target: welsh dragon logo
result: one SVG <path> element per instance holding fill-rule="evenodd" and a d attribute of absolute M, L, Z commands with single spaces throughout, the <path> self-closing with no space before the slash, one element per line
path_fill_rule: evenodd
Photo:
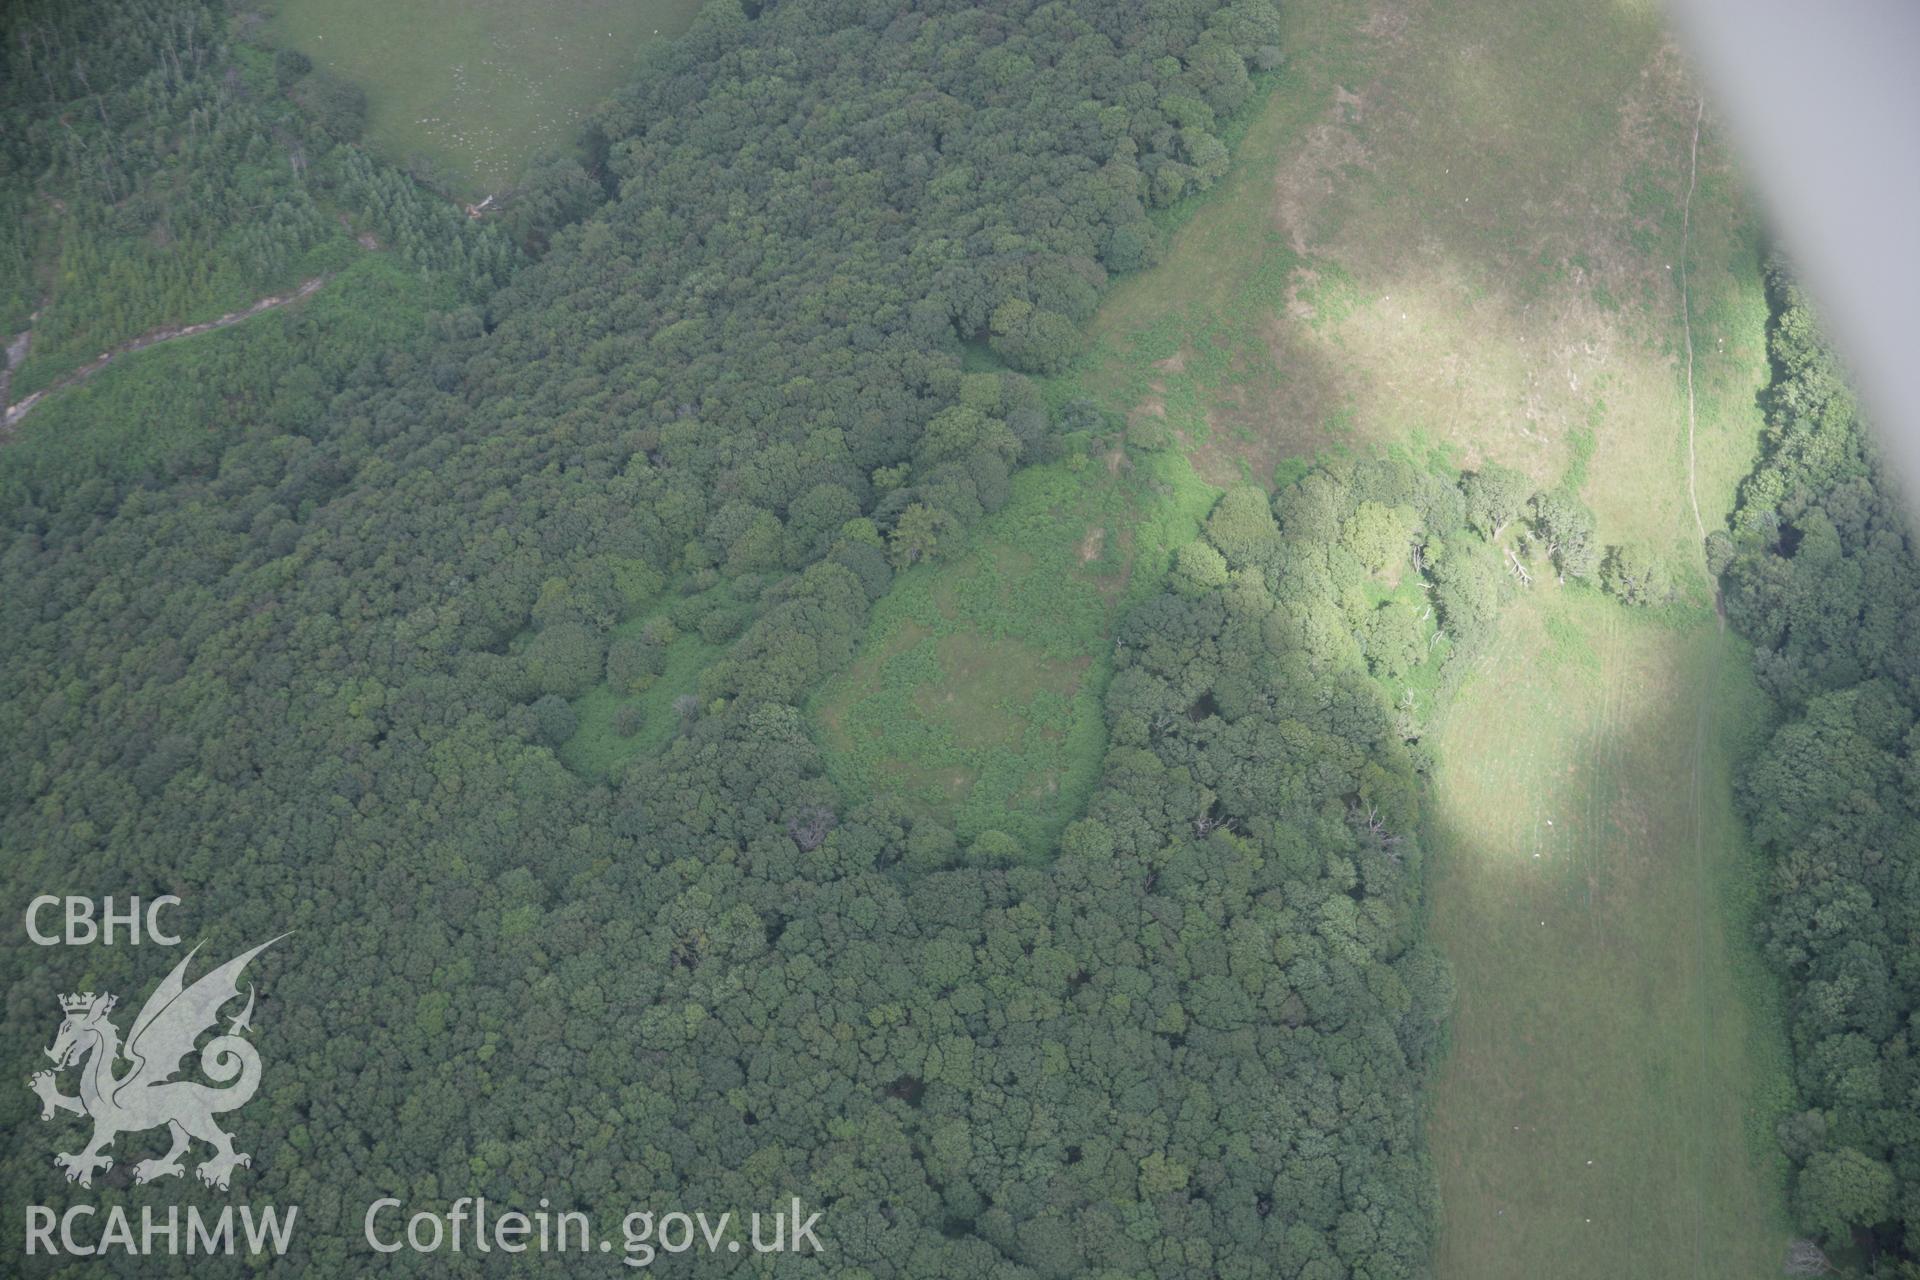
<path fill-rule="evenodd" d="M 187 985 L 183 978 L 197 945 L 159 985 L 136 1016 L 124 1046 L 109 1016 L 118 1001 L 112 994 L 87 992 L 60 997 L 64 1018 L 48 1055 L 55 1069 L 38 1072 L 27 1082 L 42 1101 L 41 1120 L 50 1120 L 60 1110 L 91 1117 L 95 1125 L 91 1141 L 78 1154 L 60 1153 L 53 1160 L 71 1182 L 90 1188 L 94 1174 L 112 1167 L 113 1159 L 104 1153 L 118 1135 L 166 1125 L 173 1145 L 163 1157 L 139 1161 L 132 1170 L 138 1184 L 185 1173 L 180 1159 L 194 1138 L 214 1148 L 211 1157 L 196 1167 L 196 1175 L 206 1185 L 226 1190 L 235 1166 L 250 1166 L 251 1156 L 234 1150 L 232 1135 L 222 1130 L 214 1118 L 245 1105 L 256 1093 L 261 1071 L 259 1054 L 241 1034 L 250 1029 L 254 1000 L 251 984 L 243 1012 L 229 1019 L 227 1032 L 210 1040 L 200 1052 L 200 1071 L 222 1088 L 175 1078 L 201 1035 L 216 1025 L 221 1007 L 239 996 L 237 981 L 246 965 L 278 937 L 243 954 Z M 79 1096 L 61 1094 L 55 1073 L 80 1065 Z M 123 1074 L 114 1074 L 122 1058 L 131 1065 Z"/>

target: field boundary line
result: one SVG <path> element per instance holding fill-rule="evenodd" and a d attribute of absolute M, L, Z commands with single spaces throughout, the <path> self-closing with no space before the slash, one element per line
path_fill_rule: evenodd
<path fill-rule="evenodd" d="M 1690 210 L 1697 182 L 1698 145 L 1704 113 L 1704 97 L 1697 98 L 1697 110 L 1691 139 L 1689 181 L 1683 208 L 1683 233 L 1679 267 L 1686 366 L 1687 412 L 1688 494 L 1699 538 L 1703 544 L 1706 535 L 1697 497 L 1696 472 L 1696 411 L 1694 361 L 1694 345 L 1692 340 L 1688 259 L 1690 248 Z"/>

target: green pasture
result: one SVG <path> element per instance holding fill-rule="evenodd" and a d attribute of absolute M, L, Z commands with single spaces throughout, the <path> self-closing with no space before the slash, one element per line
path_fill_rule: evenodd
<path fill-rule="evenodd" d="M 683 32 L 699 10 L 698 0 L 279 0 L 268 29 L 275 43 L 300 50 L 319 66 L 359 86 L 369 98 L 368 141 L 393 161 L 412 164 L 423 159 L 457 193 L 474 200 L 514 184 L 529 158 L 542 151 L 568 149 L 589 110 L 633 76 L 638 52 L 647 43 Z"/>
<path fill-rule="evenodd" d="M 1429 814 L 1434 938 L 1451 963 L 1459 993 L 1448 1057 L 1435 1086 L 1428 1133 L 1444 1205 L 1435 1272 L 1442 1277 L 1756 1277 L 1778 1273 L 1786 1242 L 1784 1163 L 1771 1133 L 1793 1099 L 1776 991 L 1749 933 L 1761 872 L 1731 809 L 1732 762 L 1764 713 L 1744 652 L 1705 609 L 1632 615 L 1597 593 L 1540 587 L 1510 613 L 1499 642 L 1457 698 L 1438 736 Z"/>
<path fill-rule="evenodd" d="M 1021 472 L 1007 507 L 979 526 L 960 555 L 904 574 L 877 607 L 859 660 L 814 697 L 809 709 L 829 756 L 829 771 L 850 796 L 899 795 L 915 809 L 952 824 L 964 843 L 989 830 L 1004 831 L 1036 858 L 1082 808 L 1098 776 L 1106 738 L 1101 702 L 1111 665 L 1111 629 L 1121 610 L 1159 582 L 1172 549 L 1193 536 L 1216 496 L 1175 453 L 1146 454 L 1131 460 L 1117 452 L 1103 459 L 1082 457 Z"/>

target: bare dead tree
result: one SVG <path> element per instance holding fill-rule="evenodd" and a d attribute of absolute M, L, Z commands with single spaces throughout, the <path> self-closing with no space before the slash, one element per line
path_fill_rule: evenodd
<path fill-rule="evenodd" d="M 1532 581 L 1531 575 L 1515 553 L 1509 546 L 1506 550 L 1506 556 L 1509 562 L 1509 570 L 1523 585 L 1530 586 Z"/>
<path fill-rule="evenodd" d="M 1210 810 L 1195 819 L 1193 824 L 1196 837 L 1205 838 L 1214 831 L 1222 829 L 1239 834 L 1239 820 L 1229 817 L 1217 816 Z"/>
<path fill-rule="evenodd" d="M 1789 1243 L 1783 1272 L 1790 1276 L 1814 1276 L 1839 1273 L 1813 1241 L 1805 1239 L 1797 1239 Z"/>
<path fill-rule="evenodd" d="M 73 68 L 74 74 L 95 106 L 103 127 L 110 131 L 112 126 L 104 107 L 104 100 L 92 88 L 84 63 L 76 60 Z"/>
<path fill-rule="evenodd" d="M 1363 807 L 1356 803 L 1349 806 L 1346 820 L 1381 852 L 1397 862 L 1401 857 L 1402 837 L 1389 831 L 1376 806 L 1370 804 Z"/>
<path fill-rule="evenodd" d="M 821 805 L 812 805 L 787 820 L 787 832 L 803 852 L 811 852 L 819 848 L 838 821 L 831 810 Z"/>

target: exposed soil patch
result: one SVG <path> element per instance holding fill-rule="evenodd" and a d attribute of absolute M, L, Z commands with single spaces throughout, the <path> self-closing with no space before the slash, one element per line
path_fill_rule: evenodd
<path fill-rule="evenodd" d="M 31 344 L 31 329 L 17 335 L 6 344 L 4 362 L 0 367 L 0 409 L 10 405 L 11 378 L 14 370 L 24 362 Z M 11 419 L 6 425 L 11 426 Z"/>

